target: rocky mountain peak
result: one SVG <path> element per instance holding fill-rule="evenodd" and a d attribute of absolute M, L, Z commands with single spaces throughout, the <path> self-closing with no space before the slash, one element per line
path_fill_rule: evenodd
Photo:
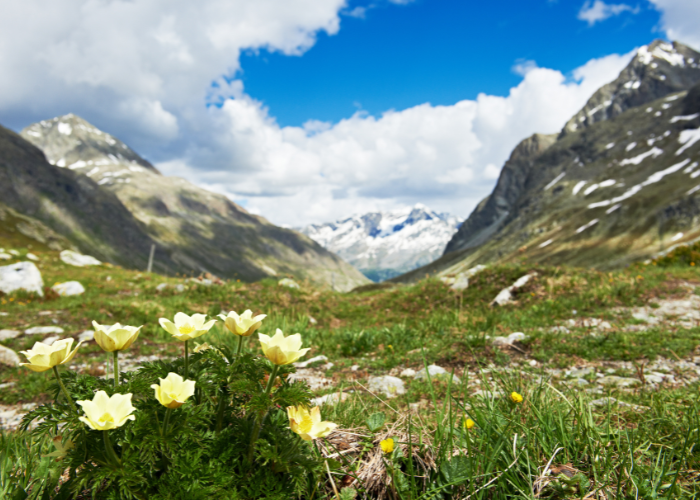
<path fill-rule="evenodd" d="M 613 118 L 634 107 L 649 103 L 669 94 L 690 89 L 700 78 L 700 53 L 678 42 L 669 42 L 655 39 L 651 44 L 641 47 L 633 59 L 614 81 L 605 85 L 595 92 L 583 108 L 567 122 L 561 133 L 561 137 L 590 126 L 594 123 Z"/>
<path fill-rule="evenodd" d="M 114 167 L 131 169 L 135 172 L 144 171 L 160 175 L 157 169 L 150 163 L 140 156 L 120 140 L 107 133 L 102 131 L 77 115 L 70 113 L 65 115 L 33 124 L 22 130 L 20 135 L 43 151 L 49 163 L 61 167 L 65 167 L 85 173 L 93 172 L 87 175 L 93 176 L 101 171 L 105 173 L 114 171 Z"/>

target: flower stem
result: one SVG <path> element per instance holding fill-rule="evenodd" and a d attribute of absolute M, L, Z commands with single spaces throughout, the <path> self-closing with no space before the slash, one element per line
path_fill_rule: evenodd
<path fill-rule="evenodd" d="M 59 384 L 61 390 L 68 401 L 71 407 L 76 414 L 78 414 L 77 408 L 65 386 L 63 383 L 57 368 L 58 367 L 54 365 L 53 370 L 56 378 Z"/>
<path fill-rule="evenodd" d="M 215 431 L 217 435 L 220 431 L 222 427 L 224 411 L 226 406 L 226 402 L 228 397 L 228 393 L 226 390 L 225 385 L 221 390 L 220 398 L 218 403 L 216 427 Z"/>
<path fill-rule="evenodd" d="M 243 336 L 239 336 L 239 339 L 236 354 L 236 362 L 237 362 L 242 350 L 243 340 Z"/>
<path fill-rule="evenodd" d="M 170 418 L 173 411 L 171 408 L 167 408 L 163 423 L 163 435 L 166 435 L 168 426 L 169 426 Z"/>
<path fill-rule="evenodd" d="M 184 378 L 187 379 L 188 377 L 189 369 L 188 348 L 188 340 L 185 340 L 184 347 L 185 370 L 185 373 Z"/>
<path fill-rule="evenodd" d="M 114 379 L 114 384 L 115 390 L 118 389 L 120 381 L 118 359 L 118 352 L 120 351 L 114 351 L 113 353 L 113 357 Z"/>
<path fill-rule="evenodd" d="M 106 451 L 109 458 L 117 467 L 121 467 L 121 461 L 114 450 L 109 437 L 109 431 L 104 429 L 103 434 L 103 438 L 105 446 Z"/>
<path fill-rule="evenodd" d="M 253 429 L 248 455 L 248 462 L 252 464 L 254 452 L 256 442 L 257 442 L 264 418 L 268 410 L 260 410 L 258 413 Z M 269 396 L 278 372 L 279 370 L 279 366 L 275 364 L 269 377 L 268 383 L 265 390 L 265 394 Z"/>

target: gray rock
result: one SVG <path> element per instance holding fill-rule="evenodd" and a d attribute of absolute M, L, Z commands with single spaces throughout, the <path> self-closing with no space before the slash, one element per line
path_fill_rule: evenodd
<path fill-rule="evenodd" d="M 94 340 L 94 331 L 92 330 L 84 330 L 86 331 L 81 332 L 78 337 L 78 341 L 80 341 L 85 342 Z"/>
<path fill-rule="evenodd" d="M 0 252 L 0 260 L 8 260 L 12 259 L 12 255 L 8 254 L 9 253 Z"/>
<path fill-rule="evenodd" d="M 511 302 L 513 297 L 513 292 L 524 286 L 536 275 L 536 273 L 532 273 L 523 276 L 518 279 L 510 286 L 502 290 L 491 303 L 491 306 L 503 306 Z"/>
<path fill-rule="evenodd" d="M 53 286 L 51 288 L 61 296 L 71 296 L 83 294 L 85 290 L 84 286 L 80 282 L 76 281 L 70 281 L 68 282 L 60 283 Z"/>
<path fill-rule="evenodd" d="M 404 383 L 400 378 L 386 375 L 384 376 L 370 377 L 369 382 L 369 387 L 370 391 L 383 394 L 388 398 L 392 398 L 406 393 Z"/>
<path fill-rule="evenodd" d="M 26 258 L 32 261 L 36 261 L 41 260 L 35 254 L 31 253 L 27 253 Z"/>
<path fill-rule="evenodd" d="M 164 290 L 168 287 L 168 284 L 166 283 L 162 283 L 157 286 L 156 285 L 156 289 L 159 293 L 160 292 Z"/>
<path fill-rule="evenodd" d="M 12 367 L 16 367 L 21 361 L 17 353 L 11 349 L 4 346 L 0 345 L 0 364 Z"/>
<path fill-rule="evenodd" d="M 81 267 L 97 265 L 101 265 L 102 262 L 93 257 L 88 255 L 84 255 L 74 251 L 70 250 L 63 250 L 60 254 L 60 259 L 65 263 L 77 267 Z"/>
<path fill-rule="evenodd" d="M 318 390 L 328 388 L 333 386 L 333 380 L 325 377 L 324 375 L 311 368 L 306 368 L 302 369 L 298 369 L 295 373 L 290 374 L 287 379 L 290 382 L 304 381 L 308 384 L 311 390 Z"/>
<path fill-rule="evenodd" d="M 581 378 L 577 378 L 572 380 L 570 380 L 566 382 L 570 385 L 581 386 L 585 386 L 591 384 L 585 379 Z"/>
<path fill-rule="evenodd" d="M 297 362 L 292 364 L 298 368 L 306 368 L 316 363 L 320 363 L 329 361 L 327 357 L 323 355 L 319 355 L 302 362 Z"/>
<path fill-rule="evenodd" d="M 301 287 L 295 281 L 289 278 L 284 278 L 278 281 L 278 286 L 285 286 L 285 287 L 298 289 Z"/>
<path fill-rule="evenodd" d="M 416 376 L 416 372 L 415 370 L 410 368 L 405 368 L 400 374 L 401 377 L 407 377 L 409 378 L 414 377 Z"/>
<path fill-rule="evenodd" d="M 563 326 L 554 326 L 549 329 L 550 332 L 553 333 L 569 334 L 571 333 L 569 329 Z"/>
<path fill-rule="evenodd" d="M 644 406 L 636 405 L 624 402 L 611 397 L 604 397 L 599 399 L 593 400 L 588 405 L 595 407 L 616 406 L 628 407 L 639 411 L 648 410 L 649 408 Z"/>
<path fill-rule="evenodd" d="M 0 329 L 0 341 L 2 341 L 10 339 L 15 338 L 21 334 L 21 332 L 17 330 L 5 329 Z"/>
<path fill-rule="evenodd" d="M 565 372 L 565 376 L 568 378 L 580 378 L 595 372 L 595 369 L 592 367 L 573 367 Z"/>
<path fill-rule="evenodd" d="M 35 335 L 56 334 L 61 334 L 65 332 L 61 327 L 53 326 L 38 326 L 36 327 L 29 328 L 24 331 L 25 334 L 30 335 Z"/>
<path fill-rule="evenodd" d="M 601 378 L 597 380 L 598 384 L 606 386 L 613 386 L 621 388 L 631 387 L 640 384 L 640 381 L 637 379 L 610 375 Z"/>
<path fill-rule="evenodd" d="M 448 380 L 452 377 L 452 382 L 456 384 L 460 384 L 461 383 L 460 379 L 456 375 L 454 376 L 443 368 L 436 365 L 430 365 L 426 368 L 432 380 L 433 379 L 437 379 Z M 427 377 L 425 369 L 420 369 L 416 374 L 413 379 L 419 380 L 426 379 Z"/>
<path fill-rule="evenodd" d="M 17 290 L 24 290 L 30 292 L 34 292 L 43 297 L 43 280 L 40 271 L 33 262 L 20 262 L 14 264 L 0 267 L 0 291 L 8 294 Z"/>
<path fill-rule="evenodd" d="M 42 340 L 42 344 L 43 343 L 50 346 L 51 345 L 56 341 L 60 339 L 60 337 L 58 336 L 52 336 Z"/>
<path fill-rule="evenodd" d="M 336 392 L 334 393 L 326 394 L 326 395 L 310 399 L 311 406 L 321 406 L 325 404 L 333 405 L 340 401 L 342 402 L 347 400 L 350 397 L 349 394 L 342 392 L 340 393 Z"/>
<path fill-rule="evenodd" d="M 175 287 L 176 292 L 180 293 L 184 292 L 186 288 L 185 287 L 183 284 L 177 284 Z"/>
<path fill-rule="evenodd" d="M 520 332 L 515 332 L 505 337 L 500 336 L 494 337 L 491 341 L 493 345 L 498 345 L 503 346 L 512 345 L 516 341 L 522 341 L 528 338 L 524 333 Z"/>

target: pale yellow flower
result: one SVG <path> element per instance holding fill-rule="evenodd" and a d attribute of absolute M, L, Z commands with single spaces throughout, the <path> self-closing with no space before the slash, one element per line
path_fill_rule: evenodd
<path fill-rule="evenodd" d="M 515 403 L 521 403 L 523 400 L 523 396 L 516 392 L 512 392 L 510 395 L 510 399 Z"/>
<path fill-rule="evenodd" d="M 253 317 L 251 310 L 245 310 L 240 316 L 234 311 L 230 311 L 228 315 L 220 314 L 218 317 L 222 319 L 227 329 L 236 335 L 244 337 L 247 337 L 253 334 L 262 325 L 262 321 L 267 316 L 263 314 Z"/>
<path fill-rule="evenodd" d="M 276 333 L 272 338 L 259 332 L 259 340 L 264 354 L 271 362 L 277 365 L 285 365 L 293 363 L 306 354 L 311 348 L 301 349 L 302 342 L 300 333 L 295 334 L 285 337 L 281 330 L 277 328 Z"/>
<path fill-rule="evenodd" d="M 104 351 L 109 352 L 119 351 L 127 349 L 138 337 L 141 326 L 137 327 L 122 325 L 118 323 L 110 326 L 106 325 L 101 325 L 95 321 L 91 322 L 95 330 L 94 339 L 96 342 Z"/>
<path fill-rule="evenodd" d="M 205 323 L 206 315 L 202 314 L 194 314 L 191 316 L 181 312 L 175 313 L 174 323 L 165 318 L 160 318 L 159 322 L 161 326 L 179 341 L 187 341 L 205 334 L 214 324 L 217 320 L 212 320 Z"/>
<path fill-rule="evenodd" d="M 392 438 L 388 438 L 388 439 L 380 441 L 380 446 L 382 450 L 385 454 L 389 454 L 393 452 L 394 450 L 395 444 L 393 439 Z"/>
<path fill-rule="evenodd" d="M 289 406 L 287 409 L 291 430 L 296 433 L 304 440 L 309 441 L 324 437 L 331 433 L 338 425 L 331 422 L 325 422 L 321 421 L 320 407 L 315 407 L 310 410 L 302 406 Z"/>
<path fill-rule="evenodd" d="M 92 401 L 89 400 L 77 401 L 85 413 L 85 417 L 78 418 L 93 430 L 108 430 L 120 427 L 125 424 L 127 420 L 135 420 L 135 416 L 130 414 L 135 410 L 131 403 L 132 394 L 115 394 L 110 398 L 105 391 L 97 391 Z"/>
<path fill-rule="evenodd" d="M 150 386 L 155 390 L 155 397 L 162 405 L 170 409 L 174 409 L 180 407 L 190 397 L 195 393 L 195 381 L 185 380 L 178 374 L 170 372 L 165 379 L 160 379 L 160 385 L 154 384 Z"/>
<path fill-rule="evenodd" d="M 71 337 L 66 339 L 57 340 L 50 346 L 40 342 L 36 342 L 31 350 L 23 351 L 19 351 L 27 357 L 28 363 L 20 363 L 20 366 L 25 366 L 31 370 L 37 372 L 43 372 L 49 370 L 58 365 L 65 364 L 72 360 L 83 341 L 79 342 L 75 348 L 71 352 L 71 348 L 74 341 Z"/>

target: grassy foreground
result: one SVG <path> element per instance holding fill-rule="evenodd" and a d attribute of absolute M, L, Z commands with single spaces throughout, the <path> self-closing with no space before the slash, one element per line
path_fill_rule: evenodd
<path fill-rule="evenodd" d="M 489 268 L 474 277 L 465 291 L 455 293 L 437 279 L 427 279 L 414 286 L 374 289 L 347 294 L 314 289 L 302 282 L 300 290 L 281 287 L 273 280 L 250 284 L 227 282 L 206 286 L 179 278 L 165 278 L 108 266 L 77 268 L 62 264 L 53 250 L 17 247 L 35 253 L 46 284 L 78 279 L 87 290 L 84 295 L 63 298 L 49 292 L 42 298 L 21 293 L 0 297 L 0 329 L 23 330 L 30 327 L 57 325 L 66 330 L 60 337 L 77 336 L 92 323 L 144 325 L 140 338 L 119 358 L 138 364 L 181 356 L 181 347 L 157 324 L 160 317 L 172 318 L 176 312 L 214 314 L 231 310 L 269 314 L 260 332 L 272 334 L 278 327 L 288 334 L 299 332 L 310 350 L 305 359 L 322 354 L 329 359 L 304 371 L 324 381 L 316 395 L 340 393 L 340 403 L 322 406 L 323 419 L 339 424 L 338 431 L 317 442 L 319 452 L 329 459 L 329 472 L 315 476 L 301 498 L 335 498 L 334 485 L 340 498 L 462 499 L 551 498 L 693 498 L 698 492 L 700 408 L 695 356 L 700 340 L 698 324 L 671 317 L 648 325 L 633 315 L 636 307 L 658 308 L 661 300 L 691 298 L 699 277 L 693 262 L 673 258 L 612 273 L 519 265 Z M 55 450 L 51 442 L 27 432 L 5 432 L 0 443 L 0 498 L 51 498 L 67 478 L 64 464 L 47 455 Z M 57 392 L 50 372 L 37 374 L 20 368 L 0 366 L 0 405 L 47 404 Z M 407 391 L 391 398 L 367 386 L 370 375 L 399 375 L 406 367 L 420 372 L 433 363 L 460 378 L 402 376 Z M 71 364 L 76 371 L 103 377 L 109 358 L 94 342 L 87 342 Z M 504 307 L 489 306 L 498 292 L 526 273 L 538 273 L 517 295 L 515 304 Z M 289 498 L 277 490 L 241 489 L 215 492 L 215 498 Z M 237 341 L 218 324 L 201 341 L 235 350 Z M 1 342 L 17 352 L 46 337 L 25 334 Z M 183 498 L 196 498 L 196 470 L 180 477 Z M 492 338 L 522 331 L 527 337 L 509 345 L 495 346 Z M 635 384 L 597 384 L 602 376 L 636 380 Z M 576 379 L 563 375 L 573 367 L 591 369 Z M 654 363 L 663 380 L 653 381 L 647 367 Z M 244 348 L 255 356 L 260 350 L 252 337 Z M 80 498 L 101 498 L 97 489 L 80 493 Z M 608 323 L 608 328 L 591 327 L 590 317 Z M 379 442 L 393 440 L 393 450 L 383 450 Z M 512 392 L 522 395 L 520 403 L 511 399 Z"/>

